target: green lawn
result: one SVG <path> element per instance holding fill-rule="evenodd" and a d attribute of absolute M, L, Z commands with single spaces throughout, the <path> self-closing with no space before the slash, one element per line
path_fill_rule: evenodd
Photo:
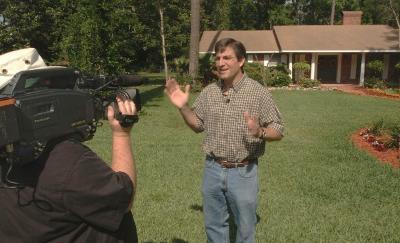
<path fill-rule="evenodd" d="M 282 141 L 268 145 L 266 154 L 261 158 L 259 170 L 260 185 L 258 215 L 257 242 L 400 242 L 400 171 L 381 165 L 373 158 L 352 145 L 349 136 L 355 130 L 381 118 L 388 120 L 400 122 L 400 102 L 380 98 L 356 96 L 332 91 L 280 91 L 272 92 L 284 118 L 286 126 L 286 136 Z M 200 191 L 204 157 L 201 151 L 202 135 L 193 133 L 184 123 L 176 109 L 172 107 L 163 93 L 163 87 L 147 85 L 140 88 L 144 105 L 139 122 L 133 130 L 134 151 L 138 169 L 138 187 L 133 211 L 138 228 L 140 242 L 206 242 L 203 225 L 202 204 Z M 87 143 L 106 160 L 110 160 L 110 133 L 107 126 L 98 129 L 94 139 Z"/>

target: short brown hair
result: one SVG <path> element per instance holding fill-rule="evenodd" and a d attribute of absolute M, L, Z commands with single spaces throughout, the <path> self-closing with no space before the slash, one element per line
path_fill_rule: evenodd
<path fill-rule="evenodd" d="M 219 40 L 215 45 L 215 53 L 223 52 L 224 51 L 226 47 L 231 47 L 234 51 L 237 59 L 239 60 L 246 59 L 246 50 L 244 46 L 241 42 L 236 40 L 232 38 L 226 38 Z"/>

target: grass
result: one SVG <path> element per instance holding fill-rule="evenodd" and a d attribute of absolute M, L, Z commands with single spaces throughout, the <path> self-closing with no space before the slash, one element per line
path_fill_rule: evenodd
<path fill-rule="evenodd" d="M 273 91 L 273 95 L 285 120 L 286 128 L 285 138 L 279 142 L 268 144 L 266 153 L 260 160 L 259 172 L 260 184 L 257 233 L 257 242 L 400 242 L 400 171 L 380 164 L 372 157 L 351 145 L 350 134 L 359 128 L 381 119 L 399 122 L 400 102 L 381 98 L 357 96 L 331 91 Z M 206 241 L 203 224 L 202 201 L 200 192 L 204 157 L 201 151 L 201 143 L 203 135 L 193 133 L 185 125 L 178 112 L 168 101 L 161 86 L 153 85 L 140 86 L 144 106 L 139 122 L 133 129 L 132 137 L 134 151 L 138 169 L 138 187 L 133 211 L 138 228 L 139 242 L 170 242 L 177 243 Z M 110 161 L 110 132 L 107 126 L 99 128 L 94 139 L 87 143 L 106 160 Z M 196 95 L 192 94 L 192 102 Z"/>

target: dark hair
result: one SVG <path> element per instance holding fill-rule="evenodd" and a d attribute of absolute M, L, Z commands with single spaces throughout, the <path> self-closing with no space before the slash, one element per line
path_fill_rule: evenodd
<path fill-rule="evenodd" d="M 245 60 L 246 58 L 246 50 L 244 46 L 241 42 L 236 40 L 232 38 L 226 38 L 219 40 L 215 45 L 215 53 L 223 52 L 224 51 L 226 47 L 231 47 L 234 51 L 237 59 L 240 60 L 244 58 Z"/>

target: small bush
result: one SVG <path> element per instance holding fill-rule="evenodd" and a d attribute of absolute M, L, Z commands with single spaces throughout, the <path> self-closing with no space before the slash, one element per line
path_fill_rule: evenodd
<path fill-rule="evenodd" d="M 381 78 L 384 70 L 384 63 L 380 60 L 375 60 L 368 62 L 366 66 L 367 70 L 367 76 L 370 77 Z"/>
<path fill-rule="evenodd" d="M 386 123 L 381 119 L 371 124 L 368 128 L 369 133 L 375 136 L 379 140 L 383 143 L 386 148 L 399 148 L 400 125 L 400 124 L 390 123 Z"/>
<path fill-rule="evenodd" d="M 192 79 L 191 76 L 187 73 L 178 73 L 176 76 L 176 81 L 177 79 L 178 84 L 182 85 L 186 84 L 190 84 L 192 83 Z"/>
<path fill-rule="evenodd" d="M 182 74 L 188 71 L 189 67 L 189 59 L 183 56 L 174 59 L 172 65 L 170 65 L 173 70 L 177 73 Z"/>
<path fill-rule="evenodd" d="M 380 136 L 382 133 L 384 128 L 384 124 L 383 119 L 381 119 L 377 121 L 372 123 L 372 124 L 369 128 L 370 133 L 374 135 L 375 136 Z"/>
<path fill-rule="evenodd" d="M 217 75 L 215 73 L 215 67 L 212 55 L 210 54 L 206 54 L 199 57 L 199 77 L 202 77 L 201 84 L 202 82 L 202 86 L 205 86 L 210 83 L 217 81 L 218 79 Z"/>
<path fill-rule="evenodd" d="M 301 87 L 306 88 L 318 87 L 320 85 L 320 81 L 311 79 L 309 78 L 304 78 L 300 79 L 298 83 Z"/>
<path fill-rule="evenodd" d="M 296 82 L 300 82 L 305 76 L 306 72 L 310 71 L 311 69 L 311 65 L 306 62 L 297 62 L 293 64 L 293 68 L 295 72 L 295 76 Z"/>
<path fill-rule="evenodd" d="M 381 79 L 377 77 L 367 77 L 364 82 L 364 87 L 369 88 L 374 88 L 383 89 L 387 88 L 387 81 Z"/>
<path fill-rule="evenodd" d="M 290 77 L 286 72 L 282 71 L 279 69 L 271 69 L 270 68 L 269 73 L 267 80 L 267 85 L 270 86 L 279 87 L 288 86 L 292 81 Z"/>
<path fill-rule="evenodd" d="M 263 85 L 266 83 L 268 72 L 267 68 L 261 64 L 257 63 L 246 63 L 246 66 L 245 64 L 244 69 L 248 76 L 253 79 L 257 81 Z"/>

